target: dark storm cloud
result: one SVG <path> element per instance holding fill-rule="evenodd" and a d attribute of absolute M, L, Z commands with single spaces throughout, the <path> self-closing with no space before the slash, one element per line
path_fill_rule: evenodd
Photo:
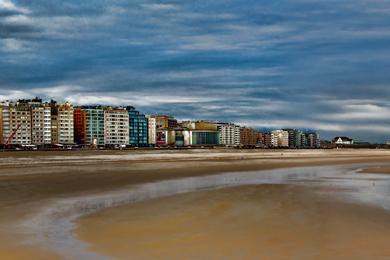
<path fill-rule="evenodd" d="M 104 103 L 133 104 L 146 113 L 171 113 L 183 119 L 209 119 L 240 122 L 257 127 L 284 127 L 317 128 L 327 138 L 339 134 L 382 142 L 390 136 L 390 73 L 390 2 L 369 0 L 313 1 L 306 0 L 288 1 L 249 0 L 244 2 L 227 0 L 202 1 L 104 0 L 82 1 L 36 0 L 0 0 L 0 98 L 14 98 L 37 95 L 48 98 L 66 99 L 78 104 Z"/>
<path fill-rule="evenodd" d="M 40 30 L 39 29 L 29 25 L 17 24 L 10 24 L 4 23 L 0 21 L 0 39 L 11 38 L 24 39 L 24 38 L 28 39 L 35 38 L 34 34 L 39 32 Z"/>

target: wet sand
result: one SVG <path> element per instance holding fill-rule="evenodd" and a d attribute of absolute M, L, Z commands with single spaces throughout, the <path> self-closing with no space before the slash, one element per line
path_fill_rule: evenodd
<path fill-rule="evenodd" d="M 352 163 L 379 163 L 388 162 L 390 158 L 390 150 L 337 150 L 323 151 L 319 150 L 299 151 L 252 151 L 230 150 L 192 150 L 190 151 L 91 151 L 69 152 L 40 152 L 0 153 L 0 259 L 56 259 L 65 257 L 48 246 L 31 244 L 23 229 L 16 225 L 30 218 L 41 211 L 48 205 L 52 205 L 63 199 L 76 197 L 81 198 L 122 189 L 130 189 L 140 184 L 196 176 L 204 176 L 229 172 L 264 170 L 302 166 L 333 165 Z M 86 242 L 99 243 L 89 239 L 96 235 L 95 230 L 85 230 L 79 233 Z M 114 252 L 103 246 L 96 252 L 102 252 L 114 255 L 120 254 L 120 250 Z M 364 211 L 367 206 L 359 205 L 354 205 Z M 110 241 L 111 237 L 106 238 L 106 244 Z M 129 239 L 133 239 L 132 234 L 128 234 Z M 112 223 L 108 217 L 106 223 Z M 91 215 L 92 220 L 96 215 Z"/>
<path fill-rule="evenodd" d="M 308 187 L 285 185 L 258 185 L 198 192 L 158 199 L 103 211 L 82 219 L 78 224 L 77 234 L 78 238 L 92 243 L 90 249 L 104 255 L 111 256 L 121 259 L 297 259 L 377 259 L 390 257 L 390 248 L 387 243 L 390 239 L 390 214 L 380 209 L 341 201 L 334 197 L 319 195 L 318 190 Z"/>
<path fill-rule="evenodd" d="M 362 169 L 362 172 L 366 173 L 381 174 L 390 174 L 390 167 L 388 166 L 379 166 L 381 167 L 377 167 Z"/>

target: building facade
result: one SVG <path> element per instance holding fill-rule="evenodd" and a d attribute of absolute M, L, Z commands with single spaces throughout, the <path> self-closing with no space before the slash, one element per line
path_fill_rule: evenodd
<path fill-rule="evenodd" d="M 240 144 L 240 126 L 234 124 L 228 123 L 218 123 L 217 126 L 220 133 L 220 143 L 221 145 L 230 146 L 239 146 Z"/>
<path fill-rule="evenodd" d="M 219 145 L 220 138 L 219 135 L 219 131 L 211 130 L 192 130 L 190 131 L 191 135 L 191 145 L 197 146 L 202 145 Z"/>
<path fill-rule="evenodd" d="M 156 130 L 156 145 L 159 146 L 175 146 L 176 138 L 176 131 L 172 128 L 160 128 Z"/>
<path fill-rule="evenodd" d="M 257 145 L 257 131 L 254 129 L 253 128 L 241 127 L 240 130 L 240 144 L 244 146 L 253 146 Z"/>
<path fill-rule="evenodd" d="M 350 145 L 354 144 L 354 140 L 352 138 L 341 136 L 343 137 L 336 137 L 333 139 L 333 143 L 335 144 L 342 145 Z"/>
<path fill-rule="evenodd" d="M 58 114 L 52 114 L 51 117 L 51 143 L 54 144 L 59 144 L 58 133 Z"/>
<path fill-rule="evenodd" d="M 75 143 L 80 144 L 85 144 L 87 143 L 86 136 L 87 135 L 86 128 L 86 111 L 83 109 L 79 107 L 75 108 L 74 109 L 74 139 Z"/>
<path fill-rule="evenodd" d="M 43 103 L 41 102 L 32 102 L 29 104 L 31 109 L 31 143 L 35 145 L 47 145 L 51 144 L 51 107 L 47 104 Z"/>
<path fill-rule="evenodd" d="M 273 147 L 288 147 L 289 145 L 289 135 L 288 131 L 280 130 L 275 130 L 271 132 L 271 142 Z"/>
<path fill-rule="evenodd" d="M 27 102 L 17 102 L 7 103 L 2 106 L 2 110 L 3 140 L 4 144 L 15 145 L 31 145 L 31 112 Z"/>
<path fill-rule="evenodd" d="M 262 133 L 263 144 L 265 148 L 269 148 L 272 147 L 272 136 L 270 132 L 266 132 Z"/>
<path fill-rule="evenodd" d="M 0 145 L 4 145 L 3 127 L 3 105 L 4 104 L 0 103 Z"/>
<path fill-rule="evenodd" d="M 189 130 L 190 145 L 197 146 L 214 146 L 220 144 L 220 134 L 217 123 L 206 121 L 186 121 L 181 123 L 183 129 L 187 129 L 188 132 Z"/>
<path fill-rule="evenodd" d="M 148 140 L 148 134 L 149 130 L 148 125 L 148 118 L 143 114 L 136 110 L 132 107 L 128 107 L 127 110 L 128 110 L 129 120 L 129 143 L 131 146 L 144 147 L 148 146 L 149 145 Z"/>
<path fill-rule="evenodd" d="M 308 132 L 310 133 L 306 133 L 307 139 L 307 148 L 312 148 L 312 149 L 316 148 L 320 148 L 321 145 L 320 138 L 319 134 L 314 132 Z"/>
<path fill-rule="evenodd" d="M 149 115 L 146 117 L 150 118 L 154 118 L 156 122 L 156 129 L 165 128 L 174 128 L 178 127 L 178 122 L 174 117 L 166 115 Z"/>
<path fill-rule="evenodd" d="M 148 120 L 148 144 L 154 146 L 152 145 L 156 145 L 156 129 L 157 131 L 156 123 L 156 119 L 151 117 L 147 116 Z"/>
<path fill-rule="evenodd" d="M 83 108 L 86 114 L 86 143 L 87 145 L 98 146 L 104 146 L 105 144 L 105 125 L 104 108 L 99 106 L 88 106 L 90 107 L 85 107 Z"/>
<path fill-rule="evenodd" d="M 105 145 L 111 146 L 122 145 L 129 145 L 129 114 L 127 110 L 123 108 L 107 108 L 104 112 L 104 141 Z"/>
<path fill-rule="evenodd" d="M 57 119 L 58 135 L 58 143 L 63 144 L 74 144 L 74 110 L 73 105 L 68 102 L 67 102 L 63 104 L 59 104 L 57 107 L 58 115 Z"/>

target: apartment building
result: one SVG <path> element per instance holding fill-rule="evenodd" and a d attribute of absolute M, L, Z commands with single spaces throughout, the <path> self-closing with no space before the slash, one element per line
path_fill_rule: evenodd
<path fill-rule="evenodd" d="M 31 143 L 35 145 L 46 145 L 51 144 L 52 139 L 51 136 L 51 109 L 50 105 L 46 103 L 42 103 L 42 100 L 36 100 L 29 103 L 31 111 Z"/>
<path fill-rule="evenodd" d="M 240 144 L 246 146 L 252 146 L 257 145 L 257 131 L 254 129 L 253 128 L 241 127 L 240 130 Z"/>
<path fill-rule="evenodd" d="M 80 144 L 86 144 L 86 111 L 83 109 L 79 107 L 75 107 L 77 108 L 74 108 L 74 139 L 75 143 Z"/>
<path fill-rule="evenodd" d="M 55 111 L 53 114 L 53 110 L 52 108 L 51 121 L 51 143 L 54 144 L 59 144 L 58 133 L 59 126 L 58 125 L 58 114 L 55 114 L 59 112 Z"/>
<path fill-rule="evenodd" d="M 2 109 L 3 141 L 5 144 L 22 145 L 31 145 L 31 112 L 29 107 L 26 102 L 11 102 L 3 105 Z"/>
<path fill-rule="evenodd" d="M 148 118 L 148 144 L 151 145 L 156 145 L 156 129 L 157 131 L 156 123 L 156 119 L 149 116 L 145 116 Z"/>
<path fill-rule="evenodd" d="M 108 107 L 104 112 L 104 143 L 107 145 L 129 145 L 129 114 L 127 110 L 123 108 L 114 108 Z"/>
<path fill-rule="evenodd" d="M 3 129 L 3 105 L 4 104 L 0 103 L 0 145 L 3 145 L 4 144 Z"/>
<path fill-rule="evenodd" d="M 288 131 L 280 130 L 275 130 L 271 132 L 271 142 L 273 147 L 288 147 L 289 145 L 289 135 Z"/>
<path fill-rule="evenodd" d="M 60 144 L 74 144 L 74 110 L 73 105 L 68 102 L 67 102 L 63 104 L 59 104 L 57 107 L 58 113 L 58 140 Z"/>
<path fill-rule="evenodd" d="M 104 114 L 104 108 L 100 106 L 88 106 L 90 107 L 85 107 L 83 108 L 86 113 L 86 144 L 90 145 L 103 146 L 105 141 L 104 142 L 105 137 Z"/>
<path fill-rule="evenodd" d="M 239 146 L 240 144 L 240 126 L 230 123 L 218 123 L 217 126 L 220 133 L 220 144 L 227 146 Z"/>
<path fill-rule="evenodd" d="M 270 132 L 263 132 L 262 135 L 262 139 L 264 148 L 268 148 L 272 147 L 272 136 Z"/>
<path fill-rule="evenodd" d="M 306 132 L 307 140 L 307 148 L 320 148 L 320 135 L 318 133 L 312 132 L 308 132 L 307 134 Z"/>
<path fill-rule="evenodd" d="M 127 109 L 129 116 L 129 144 L 132 146 L 141 147 L 145 147 L 149 145 L 148 142 L 148 118 L 143 114 L 142 114 L 133 107 L 127 107 Z"/>

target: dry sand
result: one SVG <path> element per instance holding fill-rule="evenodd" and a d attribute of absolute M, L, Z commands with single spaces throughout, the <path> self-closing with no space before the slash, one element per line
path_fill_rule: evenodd
<path fill-rule="evenodd" d="M 61 257 L 47 248 L 39 248 L 18 243 L 23 240 L 18 230 L 14 229 L 13 225 L 27 218 L 47 204 L 58 199 L 76 196 L 81 196 L 114 190 L 133 185 L 168 179 L 215 174 L 226 172 L 260 170 L 299 166 L 322 165 L 371 162 L 388 162 L 390 158 L 390 150 L 338 150 L 323 151 L 319 150 L 299 151 L 282 151 L 200 150 L 189 151 L 95 151 L 73 152 L 36 152 L 0 153 L 0 259 L 51 259 Z M 79 235 L 84 239 L 101 246 L 97 251 L 119 256 L 123 256 L 119 245 L 117 249 L 111 249 L 105 245 L 116 238 L 104 236 L 105 242 L 91 239 L 99 234 L 94 229 L 84 228 L 81 224 Z M 260 205 L 264 202 L 257 202 L 256 192 L 265 192 L 271 188 L 273 194 L 277 195 L 278 187 L 272 187 L 264 190 L 256 188 L 253 197 L 247 201 L 232 201 L 231 207 L 242 207 L 234 204 L 243 203 L 242 208 L 251 201 Z M 362 215 L 362 219 L 352 222 L 358 226 L 359 221 L 365 222 L 372 209 L 361 205 L 353 205 L 355 209 L 367 213 Z M 324 209 L 313 207 L 310 212 L 305 212 L 305 207 L 300 207 L 302 214 L 321 214 L 331 203 L 325 203 Z M 297 196 L 297 200 L 309 191 L 298 190 L 293 192 Z M 145 213 L 149 209 L 154 202 L 145 203 Z M 134 240 L 133 234 L 128 232 L 126 240 Z M 150 227 L 155 227 L 157 219 L 151 219 Z M 108 233 L 108 225 L 113 222 L 108 218 L 105 228 Z M 199 205 L 206 210 L 213 204 Z M 178 196 L 177 205 L 181 205 L 182 196 Z M 117 224 L 127 226 L 128 222 L 124 221 Z M 160 214 L 176 214 L 169 211 Z M 229 243 L 239 242 L 233 238 Z M 245 192 L 245 189 L 238 189 L 237 192 Z M 219 229 L 229 229 L 229 226 L 221 227 Z M 334 209 L 333 214 L 337 216 L 338 212 Z M 188 205 L 189 210 L 196 205 Z M 125 212 L 132 209 L 126 206 Z M 283 213 L 279 218 L 283 222 Z M 239 220 L 246 216 L 237 216 Z M 221 249 L 226 244 L 221 242 Z M 286 212 L 293 208 L 287 207 Z M 141 212 L 138 218 L 142 219 Z M 140 203 L 136 208 L 142 207 Z M 241 208 L 236 209 L 241 213 Z M 95 224 L 92 220 L 91 227 Z M 85 222 L 85 227 L 90 226 Z M 113 214 L 114 220 L 117 214 Z M 118 227 L 112 227 L 115 231 Z M 287 198 L 278 198 L 282 200 Z M 337 226 L 328 226 L 332 228 Z M 146 232 L 144 237 L 148 236 Z"/>

